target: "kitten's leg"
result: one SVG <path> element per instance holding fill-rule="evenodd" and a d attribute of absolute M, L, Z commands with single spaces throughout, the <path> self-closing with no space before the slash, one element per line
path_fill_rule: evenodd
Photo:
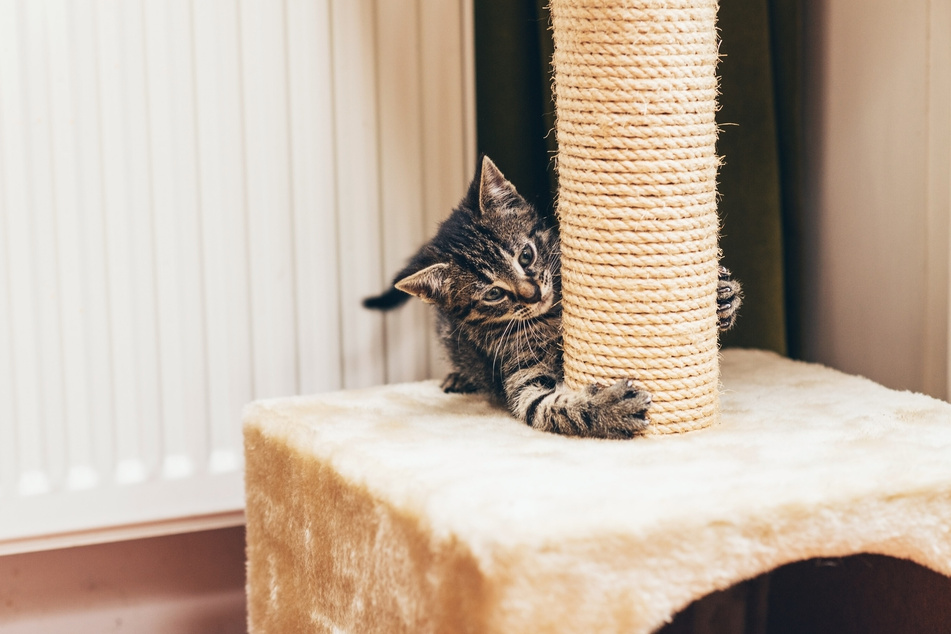
<path fill-rule="evenodd" d="M 478 369 L 483 368 L 485 364 L 484 360 L 474 349 L 468 339 L 460 336 L 454 331 L 450 322 L 442 313 L 437 313 L 437 333 L 447 354 L 452 370 L 443 380 L 441 386 L 445 393 L 464 393 L 485 392 L 490 386 L 478 375 Z"/>
<path fill-rule="evenodd" d="M 739 282 L 733 279 L 729 270 L 720 265 L 717 292 L 717 306 L 718 328 L 721 332 L 728 330 L 734 325 L 737 315 L 737 311 L 742 301 L 742 291 Z"/>
<path fill-rule="evenodd" d="M 491 373 L 486 370 L 486 360 L 469 346 L 453 345 L 455 346 L 446 346 L 452 370 L 445 378 L 442 383 L 442 390 L 449 393 L 493 392 L 493 386 L 490 381 Z"/>
<path fill-rule="evenodd" d="M 473 383 L 469 378 L 458 372 L 450 372 L 444 379 L 441 385 L 444 392 L 449 393 L 470 393 L 482 391 L 481 387 Z"/>
<path fill-rule="evenodd" d="M 630 438 L 643 432 L 648 426 L 646 414 L 651 402 L 650 394 L 636 389 L 631 381 L 619 381 L 608 387 L 590 386 L 583 390 L 572 390 L 548 376 L 542 375 L 529 378 L 523 377 L 523 381 L 507 389 L 509 406 L 513 414 L 535 429 L 566 435 L 605 438 Z"/>

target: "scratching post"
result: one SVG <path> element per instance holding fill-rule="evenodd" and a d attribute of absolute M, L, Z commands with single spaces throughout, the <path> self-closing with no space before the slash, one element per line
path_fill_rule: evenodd
<path fill-rule="evenodd" d="M 552 0 L 559 176 L 559 213 L 562 244 L 565 380 L 572 387 L 631 378 L 655 397 L 650 412 L 653 433 L 683 432 L 710 426 L 717 419 L 719 378 L 716 303 L 718 255 L 717 242 L 715 120 L 717 81 L 716 0 Z"/>

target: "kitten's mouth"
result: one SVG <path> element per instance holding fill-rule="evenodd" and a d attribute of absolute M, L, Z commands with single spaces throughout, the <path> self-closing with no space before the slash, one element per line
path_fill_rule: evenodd
<path fill-rule="evenodd" d="M 543 296 L 543 298 L 536 304 L 529 306 L 529 310 L 525 314 L 522 320 L 534 319 L 547 313 L 552 307 L 554 303 L 554 292 L 549 289 Z"/>

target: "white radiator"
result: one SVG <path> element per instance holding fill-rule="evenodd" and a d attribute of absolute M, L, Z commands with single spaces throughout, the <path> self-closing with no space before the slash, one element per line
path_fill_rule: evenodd
<path fill-rule="evenodd" d="M 240 521 L 243 503 L 240 413 L 252 399 L 424 378 L 434 373 L 437 356 L 421 306 L 411 306 L 384 318 L 360 308 L 361 297 L 378 292 L 464 192 L 475 158 L 470 0 L 0 0 L 0 553 Z"/>

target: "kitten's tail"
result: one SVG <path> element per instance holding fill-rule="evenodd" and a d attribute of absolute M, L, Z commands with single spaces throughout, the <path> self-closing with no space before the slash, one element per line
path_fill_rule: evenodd
<path fill-rule="evenodd" d="M 365 308 L 383 311 L 395 309 L 405 303 L 411 296 L 411 295 L 393 287 L 380 295 L 365 298 L 362 303 Z"/>

